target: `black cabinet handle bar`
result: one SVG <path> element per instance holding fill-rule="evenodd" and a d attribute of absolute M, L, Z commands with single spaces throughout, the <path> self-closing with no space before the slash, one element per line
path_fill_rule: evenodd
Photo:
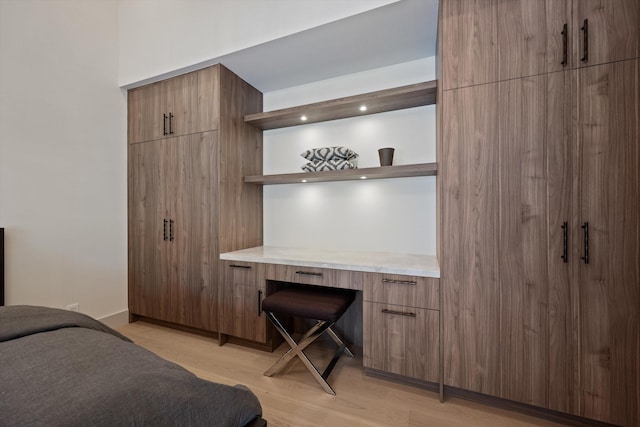
<path fill-rule="evenodd" d="M 410 312 L 395 311 L 395 310 L 382 309 L 381 312 L 385 314 L 389 314 L 400 315 L 410 317 L 415 317 L 417 316 L 416 313 Z"/>
<path fill-rule="evenodd" d="M 582 227 L 584 231 L 584 254 L 581 258 L 584 262 L 585 264 L 589 264 L 589 224 L 590 223 L 586 222 L 582 225 Z"/>
<path fill-rule="evenodd" d="M 163 113 L 163 135 L 165 136 L 167 135 L 166 126 L 167 115 Z"/>
<path fill-rule="evenodd" d="M 251 266 L 247 265 L 244 265 L 230 264 L 229 267 L 232 268 L 250 269 L 251 269 Z"/>
<path fill-rule="evenodd" d="M 563 30 L 561 33 L 563 37 L 563 59 L 560 65 L 567 66 L 568 62 L 567 60 L 568 50 L 568 25 L 565 23 L 563 26 Z"/>
<path fill-rule="evenodd" d="M 259 317 L 262 313 L 261 304 L 262 294 L 262 290 L 259 289 L 258 292 L 258 298 L 257 302 L 258 306 L 258 315 Z"/>
<path fill-rule="evenodd" d="M 323 277 L 323 273 L 312 272 L 302 271 L 296 271 L 296 274 L 312 276 Z"/>
<path fill-rule="evenodd" d="M 169 220 L 169 227 L 170 231 L 169 236 L 169 240 L 172 241 L 174 240 L 173 232 L 173 228 L 174 220 Z"/>
<path fill-rule="evenodd" d="M 580 61 L 587 62 L 588 62 L 588 19 L 584 19 L 583 23 L 583 27 L 581 29 L 583 32 L 583 56 Z"/>
<path fill-rule="evenodd" d="M 384 283 L 391 283 L 409 285 L 417 285 L 417 283 L 416 281 L 406 280 L 399 280 L 383 278 L 382 281 Z"/>
<path fill-rule="evenodd" d="M 167 239 L 167 229 L 166 231 L 167 225 L 167 219 L 163 219 L 163 241 L 166 241 Z"/>
<path fill-rule="evenodd" d="M 561 227 L 563 230 L 563 253 L 561 257 L 564 263 L 568 263 L 568 223 L 564 221 Z"/>

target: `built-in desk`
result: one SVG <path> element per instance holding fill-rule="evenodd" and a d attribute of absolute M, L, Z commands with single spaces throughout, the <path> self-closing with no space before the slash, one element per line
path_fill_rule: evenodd
<path fill-rule="evenodd" d="M 400 379 L 442 390 L 439 265 L 435 256 L 371 252 L 332 251 L 262 246 L 222 254 L 219 303 L 221 343 L 225 342 L 228 336 L 268 345 L 275 335 L 261 310 L 261 299 L 278 286 L 297 284 L 354 289 L 360 291 L 355 302 L 337 326 L 345 329 L 350 340 L 362 348 L 363 364 L 367 374 Z"/>

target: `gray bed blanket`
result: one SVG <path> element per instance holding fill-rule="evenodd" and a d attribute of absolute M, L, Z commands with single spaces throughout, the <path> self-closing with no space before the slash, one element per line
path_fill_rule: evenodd
<path fill-rule="evenodd" d="M 200 379 L 183 368 L 160 357 L 134 344 L 117 332 L 87 316 L 64 310 L 24 306 L 0 307 L 0 426 L 244 426 L 261 415 L 261 406 L 254 394 L 244 387 L 222 385 Z"/>

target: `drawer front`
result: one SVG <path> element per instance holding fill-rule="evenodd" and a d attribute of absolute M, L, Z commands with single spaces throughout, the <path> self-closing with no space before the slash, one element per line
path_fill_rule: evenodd
<path fill-rule="evenodd" d="M 377 273 L 364 273 L 364 288 L 363 297 L 365 301 L 399 305 L 437 310 L 440 310 L 439 291 L 439 278 L 420 277 Z"/>
<path fill-rule="evenodd" d="M 427 381 L 439 382 L 439 311 L 419 308 L 368 302 L 363 302 L 363 363 L 365 367 Z"/>
<path fill-rule="evenodd" d="M 226 285 L 259 286 L 264 283 L 264 264 L 223 260 L 221 265 L 222 273 L 222 283 Z"/>
<path fill-rule="evenodd" d="M 300 267 L 288 265 L 268 264 L 265 275 L 266 279 L 286 282 L 348 289 L 362 290 L 362 285 L 363 273 L 354 271 L 340 270 L 311 267 Z"/>

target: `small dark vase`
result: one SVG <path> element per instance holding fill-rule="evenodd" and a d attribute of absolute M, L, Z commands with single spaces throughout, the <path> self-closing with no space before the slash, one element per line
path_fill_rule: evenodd
<path fill-rule="evenodd" d="M 380 166 L 391 166 L 393 162 L 394 148 L 382 148 L 378 150 L 379 154 L 380 164 Z"/>

